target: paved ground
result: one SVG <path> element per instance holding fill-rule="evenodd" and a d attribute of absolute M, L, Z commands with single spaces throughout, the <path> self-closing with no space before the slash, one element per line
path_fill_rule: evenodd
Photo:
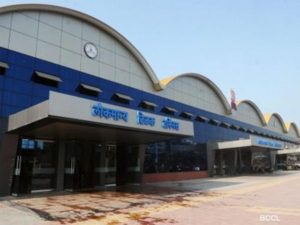
<path fill-rule="evenodd" d="M 271 225 L 278 224 L 285 225 L 300 224 L 300 172 L 275 172 L 273 175 L 245 176 L 226 178 L 214 178 L 175 182 L 167 182 L 149 185 L 125 187 L 116 191 L 106 191 L 87 193 L 79 193 L 75 194 L 61 193 L 53 195 L 25 198 L 5 198 L 0 200 L 0 225 L 58 225 L 63 224 L 86 225 L 99 225 L 103 224 L 112 225 L 147 225 L 176 224 L 188 225 L 192 224 L 227 225 L 244 225 L 261 224 Z"/>

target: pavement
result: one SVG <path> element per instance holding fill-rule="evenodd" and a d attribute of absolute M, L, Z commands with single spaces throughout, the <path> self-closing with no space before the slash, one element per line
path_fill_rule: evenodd
<path fill-rule="evenodd" d="M 175 224 L 190 225 L 195 224 L 208 225 L 245 225 L 260 224 L 273 225 L 279 224 L 283 225 L 300 224 L 300 171 L 277 171 L 272 174 L 263 174 L 254 176 L 220 177 L 171 182 L 164 182 L 141 185 L 130 185 L 101 191 L 72 193 L 66 192 L 18 197 L 12 197 L 0 198 L 0 225 L 59 225 L 63 224 L 86 225 L 148 225 Z"/>

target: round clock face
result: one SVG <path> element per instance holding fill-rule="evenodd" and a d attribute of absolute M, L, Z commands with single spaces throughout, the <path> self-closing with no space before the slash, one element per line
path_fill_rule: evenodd
<path fill-rule="evenodd" d="M 85 44 L 84 47 L 84 51 L 85 53 L 88 57 L 93 59 L 97 57 L 98 53 L 98 50 L 96 46 L 92 43 L 89 42 Z"/>

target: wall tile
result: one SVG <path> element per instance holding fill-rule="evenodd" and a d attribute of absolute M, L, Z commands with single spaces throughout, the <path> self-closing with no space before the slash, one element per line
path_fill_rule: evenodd
<path fill-rule="evenodd" d="M 82 30 L 82 22 L 76 19 L 69 17 L 65 16 L 63 19 L 63 28 L 62 26 L 63 31 L 65 31 L 79 38 L 81 38 Z"/>
<path fill-rule="evenodd" d="M 82 37 L 85 40 L 89 42 L 91 42 L 97 46 L 100 44 L 100 33 L 98 29 L 88 24 L 83 24 Z"/>
<path fill-rule="evenodd" d="M 115 57 L 115 53 L 112 52 L 108 50 L 101 48 L 99 54 L 100 52 L 100 61 L 106 64 L 113 66 L 115 66 L 116 63 L 115 60 L 116 62 Z"/>
<path fill-rule="evenodd" d="M 26 16 L 20 13 L 15 13 L 13 14 L 12 25 L 12 29 L 19 32 L 24 34 L 35 38 L 37 36 L 38 26 L 38 21 L 29 17 Z"/>
<path fill-rule="evenodd" d="M 61 47 L 68 50 L 76 53 L 80 55 L 82 54 L 82 46 L 81 39 L 78 38 L 70 34 L 63 32 L 62 35 Z"/>
<path fill-rule="evenodd" d="M 99 62 L 96 61 L 88 58 L 84 56 L 82 56 L 81 61 L 81 71 L 87 73 L 97 76 L 98 74 L 98 67 Z"/>
<path fill-rule="evenodd" d="M 9 38 L 10 30 L 6 28 L 2 27 L 0 27 L 0 46 L 6 48 L 8 48 L 9 42 Z M 1 17 L 0 19 L 1 21 Z"/>
<path fill-rule="evenodd" d="M 11 31 L 11 35 L 10 39 L 9 48 L 13 50 L 27 54 L 31 56 L 35 56 L 36 51 L 36 47 L 37 41 L 36 39 L 25 35 L 14 31 Z"/>
<path fill-rule="evenodd" d="M 44 41 L 55 45 L 60 46 L 61 42 L 61 30 L 58 29 L 46 24 L 40 23 L 39 27 L 38 36 L 39 39 Z"/>
<path fill-rule="evenodd" d="M 41 22 L 52 26 L 57 28 L 61 30 L 62 28 L 62 19 L 63 21 L 62 15 L 61 15 L 54 13 L 50 13 L 44 12 L 40 14 L 40 20 Z"/>
<path fill-rule="evenodd" d="M 60 62 L 60 48 L 51 44 L 46 43 L 42 41 L 38 41 L 37 48 L 36 58 L 37 57 L 57 64 L 58 63 Z"/>
<path fill-rule="evenodd" d="M 12 14 L 1 14 L 0 17 L 0 26 L 10 29 L 11 27 Z"/>
<path fill-rule="evenodd" d="M 81 56 L 72 52 L 62 49 L 61 48 L 60 64 L 64 65 L 73 69 L 80 70 L 80 64 Z"/>

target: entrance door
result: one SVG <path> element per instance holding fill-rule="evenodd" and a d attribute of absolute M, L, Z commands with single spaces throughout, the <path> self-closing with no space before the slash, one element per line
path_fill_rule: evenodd
<path fill-rule="evenodd" d="M 95 186 L 111 185 L 115 185 L 116 181 L 116 145 L 100 144 L 98 144 L 96 148 L 95 155 Z"/>
<path fill-rule="evenodd" d="M 94 179 L 93 175 L 94 167 L 94 145 L 90 143 L 86 142 L 81 142 L 73 141 L 67 143 L 66 146 L 65 169 L 65 189 L 88 189 L 94 187 Z"/>
<path fill-rule="evenodd" d="M 14 177 L 14 181 L 12 193 L 15 194 L 29 193 L 49 191 L 55 189 L 56 185 L 56 176 L 57 154 L 57 144 L 53 141 L 22 139 L 21 138 L 20 145 L 16 159 L 16 163 Z"/>
<path fill-rule="evenodd" d="M 98 186 L 109 185 L 114 185 L 116 181 L 116 145 L 107 145 L 99 144 L 92 142 L 72 141 L 66 144 L 65 171 L 65 189 L 73 190 L 76 189 L 90 189 Z"/>
<path fill-rule="evenodd" d="M 140 157 L 141 157 L 140 153 L 139 146 L 122 145 L 118 145 L 117 148 L 117 174 L 116 172 L 117 179 L 116 181 L 117 185 L 124 185 L 128 183 L 140 183 L 142 179 L 141 161 Z"/>

